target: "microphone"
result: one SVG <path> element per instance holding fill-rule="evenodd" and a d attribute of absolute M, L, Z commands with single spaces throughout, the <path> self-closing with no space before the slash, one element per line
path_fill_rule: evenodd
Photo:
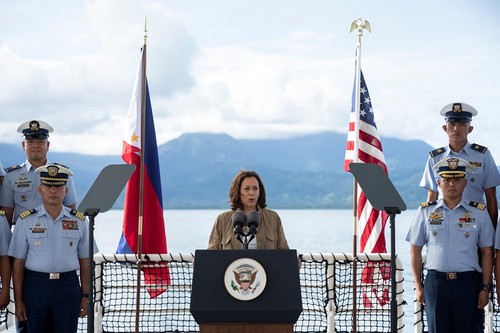
<path fill-rule="evenodd" d="M 255 236 L 257 233 L 257 229 L 259 225 L 259 213 L 256 211 L 251 211 L 247 213 L 247 225 L 249 229 L 249 235 L 251 236 L 250 240 L 252 240 Z"/>
<path fill-rule="evenodd" d="M 245 224 L 246 218 L 245 214 L 241 212 L 235 212 L 232 216 L 232 221 L 233 225 L 234 233 L 235 234 L 237 239 L 242 243 L 243 243 L 242 237 L 243 233 L 243 228 Z"/>

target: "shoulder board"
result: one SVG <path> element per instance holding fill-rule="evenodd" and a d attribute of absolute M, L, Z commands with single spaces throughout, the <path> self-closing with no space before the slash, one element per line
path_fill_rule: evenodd
<path fill-rule="evenodd" d="M 483 146 L 473 143 L 474 144 L 471 144 L 470 148 L 484 154 L 487 150 L 487 147 Z"/>
<path fill-rule="evenodd" d="M 35 209 L 30 209 L 32 210 L 28 210 L 23 212 L 19 214 L 19 217 L 23 219 L 32 214 L 36 213 L 38 211 Z"/>
<path fill-rule="evenodd" d="M 77 217 L 78 218 L 82 220 L 85 220 L 85 216 L 84 213 L 80 212 L 75 209 L 71 209 L 70 214 Z"/>
<path fill-rule="evenodd" d="M 484 203 L 480 203 L 472 201 L 468 203 L 470 204 L 469 205 L 477 208 L 478 209 L 483 210 L 487 207 L 486 206 Z"/>
<path fill-rule="evenodd" d="M 430 152 L 429 153 L 430 156 L 433 157 L 437 156 L 445 152 L 445 147 L 441 147 L 441 148 L 436 149 Z"/>
<path fill-rule="evenodd" d="M 4 214 L 7 213 L 3 210 L 0 210 L 0 216 L 6 215 Z"/>
<path fill-rule="evenodd" d="M 424 208 L 429 206 L 436 205 L 437 203 L 437 201 L 433 201 L 431 202 L 424 202 L 420 204 L 420 207 Z"/>
<path fill-rule="evenodd" d="M 58 163 L 51 163 L 53 164 L 61 166 L 67 169 L 69 169 L 69 167 L 65 165 Z"/>
<path fill-rule="evenodd" d="M 21 165 L 15 165 L 4 169 L 6 172 L 10 172 L 17 169 L 21 168 Z"/>

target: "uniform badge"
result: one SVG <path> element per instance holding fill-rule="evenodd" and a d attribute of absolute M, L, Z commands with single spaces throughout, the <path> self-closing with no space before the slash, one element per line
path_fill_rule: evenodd
<path fill-rule="evenodd" d="M 449 158 L 447 161 L 449 169 L 452 170 L 456 170 L 458 166 L 458 161 L 460 161 L 456 158 Z"/>
<path fill-rule="evenodd" d="M 430 213 L 428 217 L 429 224 L 434 225 L 441 225 L 443 221 L 443 214 L 442 214 L 437 211 L 434 211 Z"/>
<path fill-rule="evenodd" d="M 47 169 L 47 171 L 50 177 L 56 177 L 58 174 L 59 168 L 55 166 L 48 166 Z"/>
<path fill-rule="evenodd" d="M 463 213 L 463 217 L 459 218 L 459 223 L 461 228 L 462 224 L 462 223 L 466 223 L 466 227 L 469 227 L 470 223 L 474 223 L 475 222 L 475 218 L 472 218 L 471 215 L 471 211 L 468 210 Z"/>
<path fill-rule="evenodd" d="M 34 243 L 35 246 L 40 246 L 41 245 L 41 241 L 40 240 L 36 240 Z"/>
<path fill-rule="evenodd" d="M 452 109 L 452 110 L 454 113 L 458 113 L 462 112 L 462 104 L 460 103 L 454 103 Z"/>
<path fill-rule="evenodd" d="M 435 231 L 432 231 L 432 235 L 435 236 L 437 236 L 438 232 L 437 234 L 437 231 L 433 230 Z"/>
<path fill-rule="evenodd" d="M 29 125 L 30 125 L 30 130 L 33 131 L 38 131 L 39 129 L 39 122 L 34 120 L 35 121 L 31 121 Z"/>
<path fill-rule="evenodd" d="M 469 238 L 470 235 L 469 232 L 467 232 L 464 234 L 465 238 Z"/>
<path fill-rule="evenodd" d="M 63 230 L 79 230 L 78 226 L 78 222 L 75 220 L 62 220 L 62 224 Z"/>

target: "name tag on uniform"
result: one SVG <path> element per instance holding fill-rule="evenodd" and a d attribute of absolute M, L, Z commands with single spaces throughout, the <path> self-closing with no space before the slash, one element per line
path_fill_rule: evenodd
<path fill-rule="evenodd" d="M 31 181 L 20 181 L 16 182 L 17 189 L 18 188 L 23 188 L 30 187 L 31 185 Z"/>
<path fill-rule="evenodd" d="M 46 232 L 46 228 L 38 227 L 33 227 L 35 228 L 31 228 L 31 232 L 34 233 L 44 233 Z"/>

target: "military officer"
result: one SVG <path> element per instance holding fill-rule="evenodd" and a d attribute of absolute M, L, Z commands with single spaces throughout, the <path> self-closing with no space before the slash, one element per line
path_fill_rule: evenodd
<path fill-rule="evenodd" d="M 0 291 L 0 310 L 4 310 L 10 302 L 10 290 L 11 270 L 11 266 L 10 259 L 8 255 L 8 250 L 10 242 L 11 237 L 11 233 L 10 226 L 5 216 L 5 211 L 0 210 L 0 276 L 2 284 L 2 288 Z"/>
<path fill-rule="evenodd" d="M 27 322 L 29 332 L 66 333 L 77 332 L 78 318 L 87 315 L 90 272 L 88 224 L 83 214 L 73 209 L 63 206 L 63 200 L 68 190 L 66 185 L 72 172 L 60 165 L 52 164 L 39 167 L 34 171 L 39 175 L 40 183 L 38 190 L 42 198 L 42 205 L 21 213 L 13 233 L 8 253 L 13 259 L 13 280 L 16 315 L 18 319 Z M 80 282 L 76 270 L 80 271 Z"/>
<path fill-rule="evenodd" d="M 466 175 L 473 168 L 469 162 L 458 158 L 448 158 L 437 163 L 434 168 L 438 176 L 437 182 L 442 195 L 438 200 L 421 204 L 408 232 L 406 239 L 410 244 L 412 272 L 415 284 L 416 299 L 425 305 L 429 333 L 446 332 L 475 332 L 482 321 L 481 314 L 478 310 L 488 304 L 491 285 L 493 260 L 494 229 L 484 204 L 464 200 L 463 193 L 468 183 Z M 425 244 L 427 251 L 425 266 L 428 272 L 423 284 L 421 280 L 423 259 L 422 260 L 422 249 Z M 478 247 L 481 252 L 481 263 L 478 259 Z"/>
<path fill-rule="evenodd" d="M 50 163 L 47 158 L 47 154 L 50 144 L 48 140 L 50 132 L 53 132 L 53 128 L 46 122 L 39 120 L 31 120 L 20 125 L 17 131 L 22 133 L 24 139 L 22 145 L 24 151 L 28 159 L 22 164 L 6 168 L 6 173 L 3 185 L 0 191 L 0 207 L 5 210 L 7 219 L 11 224 L 15 223 L 20 213 L 24 211 L 29 210 L 41 205 L 42 201 L 37 189 L 39 182 L 38 175 L 33 171 L 38 167 Z M 67 185 L 68 193 L 64 199 L 64 205 L 76 209 L 77 199 L 72 177 L 70 177 Z"/>
<path fill-rule="evenodd" d="M 490 151 L 485 147 L 475 143 L 471 144 L 468 141 L 468 134 L 472 132 L 474 127 L 471 125 L 472 117 L 478 114 L 477 110 L 469 104 L 463 103 L 450 103 L 443 107 L 440 114 L 445 117 L 445 123 L 442 127 L 447 134 L 449 139 L 447 146 L 439 148 L 430 152 L 424 172 L 420 184 L 421 187 L 426 188 L 428 192 L 427 201 L 431 202 L 437 199 L 439 190 L 436 179 L 437 177 L 434 167 L 440 160 L 452 157 L 457 157 L 466 160 L 471 164 L 473 169 L 471 173 L 467 175 L 467 186 L 463 194 L 464 200 L 485 203 L 492 222 L 495 227 L 498 219 L 498 204 L 496 196 L 496 186 L 500 184 L 500 174 Z"/>

